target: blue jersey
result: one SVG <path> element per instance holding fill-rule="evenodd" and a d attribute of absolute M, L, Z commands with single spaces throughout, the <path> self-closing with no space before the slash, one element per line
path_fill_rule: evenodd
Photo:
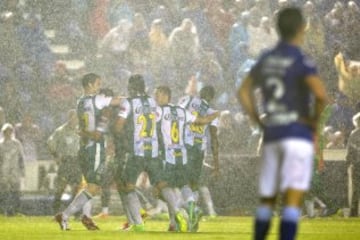
<path fill-rule="evenodd" d="M 317 70 L 315 64 L 307 57 L 303 53 L 298 47 L 288 44 L 284 42 L 280 42 L 276 47 L 265 53 L 261 56 L 258 62 L 251 70 L 250 75 L 254 80 L 255 86 L 260 87 L 262 95 L 262 107 L 266 116 L 264 120 L 264 142 L 280 140 L 286 138 L 300 138 L 312 141 L 312 132 L 309 126 L 301 123 L 301 119 L 308 119 L 313 113 L 313 109 L 311 109 L 311 93 L 305 81 L 306 77 L 312 75 L 317 75 Z"/>

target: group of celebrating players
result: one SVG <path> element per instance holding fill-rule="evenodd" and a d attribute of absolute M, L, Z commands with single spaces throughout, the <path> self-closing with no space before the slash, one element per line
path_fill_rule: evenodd
<path fill-rule="evenodd" d="M 159 197 L 166 201 L 169 208 L 170 228 L 180 232 L 197 231 L 200 212 L 195 204 L 194 190 L 199 179 L 206 142 L 205 133 L 208 125 L 211 133 L 215 132 L 210 128 L 215 125 L 219 113 L 211 109 L 207 103 L 214 97 L 214 89 L 208 85 L 200 90 L 200 97 L 187 96 L 180 100 L 179 106 L 170 104 L 171 92 L 167 86 L 161 86 L 155 89 L 155 99 L 146 95 L 144 81 L 141 75 L 134 75 L 130 77 L 128 84 L 129 97 L 125 99 L 98 94 L 100 86 L 100 77 L 94 74 L 86 74 L 82 80 L 84 94 L 78 102 L 78 114 L 81 133 L 81 145 L 79 154 L 84 176 L 89 186 L 79 193 L 66 210 L 54 216 L 63 230 L 68 229 L 67 221 L 70 216 L 81 208 L 97 191 L 105 154 L 103 137 L 107 129 L 112 132 L 115 140 L 117 158 L 120 163 L 127 154 L 121 177 L 117 178 L 120 195 L 131 229 L 143 232 L 144 226 L 140 213 L 140 203 L 134 190 L 137 177 L 143 170 L 148 173 L 152 185 L 156 187 Z M 300 9 L 289 7 L 281 10 L 278 14 L 277 25 L 280 41 L 274 48 L 264 53 L 243 81 L 237 93 L 238 98 L 243 107 L 244 112 L 263 130 L 263 145 L 259 184 L 260 203 L 255 213 L 254 240 L 264 240 L 268 235 L 277 198 L 280 192 L 284 197 L 283 206 L 279 228 L 279 240 L 295 240 L 301 212 L 302 197 L 309 190 L 312 175 L 314 152 L 314 137 L 317 133 L 321 114 L 328 101 L 325 87 L 319 76 L 315 65 L 301 50 L 305 35 L 306 23 Z M 266 117 L 260 117 L 254 95 L 255 89 L 261 89 L 262 108 Z M 91 219 L 85 216 L 82 221 L 89 230 L 99 229 Z M 184 202 L 180 204 L 174 193 L 176 186 L 181 189 Z M 216 160 L 214 170 L 218 171 L 217 143 L 211 143 Z M 118 110 L 108 114 L 102 114 L 103 110 L 110 106 L 118 106 Z"/>
<path fill-rule="evenodd" d="M 83 76 L 82 83 L 84 94 L 78 101 L 77 111 L 81 141 L 78 155 L 83 175 L 87 183 L 86 189 L 81 190 L 68 207 L 63 212 L 56 214 L 55 219 L 63 230 L 68 230 L 68 220 L 70 216 L 81 210 L 94 195 L 99 193 L 101 180 L 105 167 L 105 160 L 106 136 L 112 136 L 115 147 L 115 157 L 117 172 L 115 180 L 122 203 L 128 222 L 127 230 L 144 231 L 144 224 L 141 214 L 141 205 L 135 190 L 137 178 L 144 171 L 148 174 L 150 182 L 156 190 L 156 195 L 167 203 L 170 222 L 168 231 L 191 232 L 197 231 L 200 218 L 202 214 L 200 208 L 196 206 L 197 195 L 193 192 L 197 190 L 206 147 L 206 132 L 208 128 L 211 135 L 216 136 L 217 117 L 220 113 L 210 108 L 209 103 L 215 95 L 214 87 L 206 86 L 201 89 L 198 96 L 185 96 L 180 100 L 178 105 L 171 104 L 171 89 L 166 86 L 160 86 L 155 89 L 154 98 L 147 95 L 143 77 L 138 74 L 132 75 L 128 82 L 128 93 L 129 97 L 125 98 L 112 96 L 109 92 L 100 91 L 101 79 L 99 75 L 90 73 Z M 93 221 L 90 214 L 84 214 L 81 220 L 85 227 L 90 230 L 99 230 L 98 226 Z M 215 163 L 214 171 L 219 172 L 217 138 L 213 137 L 211 142 Z M 181 189 L 181 200 L 175 193 L 175 188 Z"/>

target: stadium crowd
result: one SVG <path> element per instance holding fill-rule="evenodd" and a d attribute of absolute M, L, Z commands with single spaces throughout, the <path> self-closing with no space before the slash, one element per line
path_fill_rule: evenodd
<path fill-rule="evenodd" d="M 76 100 L 81 94 L 80 76 L 87 72 L 101 73 L 104 87 L 111 88 L 116 95 L 126 95 L 127 80 L 132 73 L 139 73 L 144 77 L 149 95 L 158 85 L 168 85 L 172 89 L 174 102 L 184 94 L 189 81 L 194 83 L 199 91 L 203 85 L 212 84 L 217 92 L 213 107 L 222 111 L 218 128 L 220 152 L 257 155 L 261 133 L 257 127 L 252 125 L 237 104 L 234 89 L 239 86 L 244 76 L 249 70 L 262 50 L 275 44 L 278 39 L 272 24 L 279 9 L 292 4 L 303 8 L 307 21 L 307 39 L 304 50 L 318 62 L 319 70 L 333 101 L 328 119 L 323 130 L 324 148 L 345 148 L 350 134 L 353 129 L 352 118 L 360 109 L 357 101 L 360 89 L 347 90 L 346 85 L 360 78 L 360 67 L 356 61 L 360 61 L 359 43 L 360 33 L 360 8 L 356 1 L 321 0 L 317 1 L 293 0 L 154 0 L 150 1 L 124 0 L 38 0 L 34 1 L 18 0 L 5 0 L 0 3 L 0 114 L 0 124 L 3 134 L 11 129 L 24 148 L 23 161 L 26 168 L 27 162 L 52 158 L 45 143 L 53 131 L 67 120 L 69 110 L 76 106 Z M 51 47 L 56 43 L 69 46 L 69 56 L 84 62 L 84 67 L 74 70 Z M 49 38 L 48 30 L 55 30 L 55 37 Z M 19 175 L 23 174 L 23 167 L 19 167 Z M 241 133 L 242 139 L 236 139 Z"/>

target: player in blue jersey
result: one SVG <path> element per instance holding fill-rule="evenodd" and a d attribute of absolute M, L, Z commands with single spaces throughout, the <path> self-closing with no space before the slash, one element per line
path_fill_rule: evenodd
<path fill-rule="evenodd" d="M 278 13 L 277 27 L 280 38 L 279 43 L 272 49 L 263 54 L 245 79 L 238 91 L 238 97 L 245 111 L 253 121 L 263 128 L 264 136 L 264 143 L 259 183 L 260 204 L 256 210 L 254 235 L 254 239 L 258 240 L 265 239 L 269 230 L 273 210 L 278 194 L 282 193 L 284 197 L 284 204 L 281 215 L 280 240 L 290 240 L 295 238 L 300 214 L 300 209 L 304 193 L 309 190 L 313 165 L 314 151 L 313 138 L 320 115 L 327 102 L 327 96 L 324 85 L 319 77 L 314 63 L 304 55 L 300 48 L 304 39 L 305 22 L 300 10 L 296 8 L 284 8 Z M 253 91 L 258 88 L 262 91 L 262 106 L 267 117 L 260 120 L 259 113 L 256 108 Z"/>
<path fill-rule="evenodd" d="M 55 217 L 55 220 L 59 223 L 61 230 L 68 230 L 68 220 L 70 216 L 82 209 L 84 205 L 90 201 L 93 195 L 98 194 L 100 190 L 99 184 L 101 181 L 102 172 L 104 168 L 105 158 L 105 144 L 103 135 L 105 130 L 101 120 L 101 110 L 109 106 L 116 106 L 121 104 L 121 98 L 117 97 L 109 97 L 98 93 L 101 85 L 101 79 L 99 75 L 92 73 L 88 73 L 82 77 L 83 94 L 79 99 L 77 105 L 77 113 L 79 122 L 80 140 L 80 148 L 78 154 L 78 158 L 82 173 L 87 183 L 87 187 L 78 194 L 67 208 L 62 213 L 58 213 Z M 98 228 L 90 217 L 90 210 L 82 216 L 82 224 L 89 230 L 98 230 Z"/>

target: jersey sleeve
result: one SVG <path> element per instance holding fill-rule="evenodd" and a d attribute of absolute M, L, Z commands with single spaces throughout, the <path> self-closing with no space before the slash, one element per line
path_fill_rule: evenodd
<path fill-rule="evenodd" d="M 130 104 L 128 100 L 124 100 L 122 103 L 122 105 L 118 113 L 118 116 L 122 118 L 127 119 L 130 114 L 131 110 L 131 108 Z"/>
<path fill-rule="evenodd" d="M 100 94 L 102 95 L 96 95 L 95 100 L 95 104 L 98 109 L 102 109 L 108 106 L 110 106 L 110 105 L 112 98 L 113 97 L 108 97 L 104 95 Z"/>
<path fill-rule="evenodd" d="M 304 76 L 315 75 L 319 74 L 318 73 L 317 68 L 315 63 L 310 57 L 303 55 L 302 60 L 301 58 L 301 63 L 303 70 Z"/>

